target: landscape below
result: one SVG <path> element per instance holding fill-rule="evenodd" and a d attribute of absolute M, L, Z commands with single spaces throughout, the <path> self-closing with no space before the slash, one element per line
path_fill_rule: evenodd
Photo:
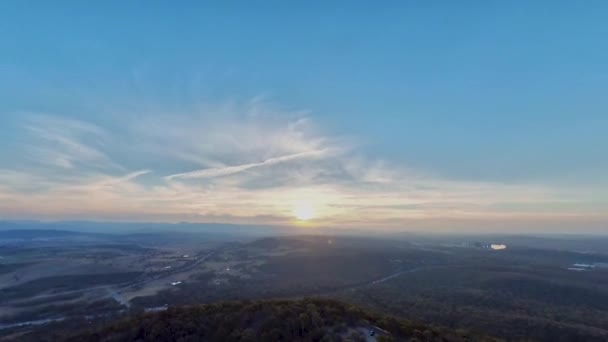
<path fill-rule="evenodd" d="M 17 227 L 0 225 L 0 339 L 25 341 L 56 340 L 162 340 L 166 332 L 179 333 L 182 340 L 284 340 L 327 341 L 344 339 L 438 341 L 487 340 L 494 339 L 556 341 L 607 341 L 608 335 L 608 242 L 606 237 L 543 237 L 486 235 L 432 236 L 409 234 L 377 237 L 346 235 L 280 235 L 267 231 L 256 235 L 228 229 L 200 229 L 195 232 L 140 231 L 127 234 L 106 234 L 44 229 L 49 227 Z"/>

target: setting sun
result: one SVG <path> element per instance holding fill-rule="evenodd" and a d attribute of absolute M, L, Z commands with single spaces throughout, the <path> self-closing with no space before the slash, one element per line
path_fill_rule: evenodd
<path fill-rule="evenodd" d="M 315 217 L 315 212 L 311 205 L 306 203 L 302 203 L 294 206 L 293 211 L 294 216 L 299 220 L 304 221 L 310 220 L 311 219 Z"/>

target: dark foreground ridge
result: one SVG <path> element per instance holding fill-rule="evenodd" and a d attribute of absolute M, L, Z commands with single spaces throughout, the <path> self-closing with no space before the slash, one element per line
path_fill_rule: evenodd
<path fill-rule="evenodd" d="M 324 299 L 303 299 L 301 300 L 274 300 L 227 302 L 185 307 L 171 308 L 166 311 L 141 315 L 113 324 L 95 331 L 82 333 L 62 339 L 66 341 L 240 341 L 455 341 L 497 341 L 492 338 L 474 335 L 470 333 L 431 327 L 365 311 L 359 308 L 339 301 Z"/>

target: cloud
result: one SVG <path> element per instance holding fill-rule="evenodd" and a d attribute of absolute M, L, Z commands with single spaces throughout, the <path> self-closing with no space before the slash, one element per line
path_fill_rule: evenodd
<path fill-rule="evenodd" d="M 317 214 L 316 224 L 332 226 L 403 229 L 409 226 L 448 225 L 453 223 L 492 227 L 506 221 L 545 222 L 565 221 L 574 222 L 606 220 L 606 215 L 589 189 L 538 184 L 513 184 L 448 179 L 402 165 L 363 156 L 350 139 L 326 132 L 306 113 L 286 111 L 259 101 L 245 103 L 210 106 L 167 113 L 160 109 L 135 111 L 129 114 L 117 111 L 104 116 L 112 123 L 112 129 L 103 123 L 39 114 L 22 116 L 23 138 L 11 164 L 0 165 L 0 216 L 8 218 L 137 220 L 142 221 L 186 221 L 270 224 L 291 224 L 293 207 L 299 203 L 310 203 Z"/>
<path fill-rule="evenodd" d="M 90 183 L 84 185 L 73 187 L 66 187 L 69 188 L 73 188 L 82 189 L 86 191 L 94 191 L 99 189 L 104 188 L 114 187 L 124 183 L 129 183 L 139 177 L 150 173 L 150 170 L 142 170 L 138 171 L 132 172 L 122 176 L 115 177 L 107 176 L 103 177 L 101 180 Z"/>
<path fill-rule="evenodd" d="M 269 166 L 299 159 L 312 158 L 321 156 L 328 150 L 313 150 L 315 151 L 310 151 L 270 158 L 261 162 L 255 163 L 244 164 L 219 168 L 204 169 L 172 175 L 165 177 L 166 180 L 179 179 L 211 178 L 231 175 L 255 168 L 265 166 Z"/>
<path fill-rule="evenodd" d="M 25 151 L 30 160 L 39 163 L 69 169 L 77 167 L 73 164 L 78 163 L 82 166 L 93 167 L 103 167 L 122 168 L 114 162 L 102 151 L 105 142 L 110 139 L 104 130 L 94 125 L 85 122 L 47 115 L 36 114 L 27 116 L 24 125 L 28 139 L 25 147 Z"/>

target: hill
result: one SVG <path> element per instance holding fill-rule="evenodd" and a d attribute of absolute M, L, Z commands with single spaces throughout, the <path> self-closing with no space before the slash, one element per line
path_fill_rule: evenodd
<path fill-rule="evenodd" d="M 107 326 L 96 331 L 87 332 L 66 338 L 63 341 L 232 341 L 455 341 L 496 341 L 488 337 L 478 336 L 462 331 L 455 331 L 426 326 L 387 316 L 378 315 L 339 301 L 324 299 L 304 299 L 300 300 L 273 300 L 230 302 L 175 308 L 171 308 L 166 311 L 141 315 Z"/>
<path fill-rule="evenodd" d="M 82 235 L 82 233 L 73 231 L 62 230 L 40 229 L 10 229 L 6 230 L 0 230 L 0 239 L 32 239 L 55 238 L 59 238 L 77 236 Z"/>

